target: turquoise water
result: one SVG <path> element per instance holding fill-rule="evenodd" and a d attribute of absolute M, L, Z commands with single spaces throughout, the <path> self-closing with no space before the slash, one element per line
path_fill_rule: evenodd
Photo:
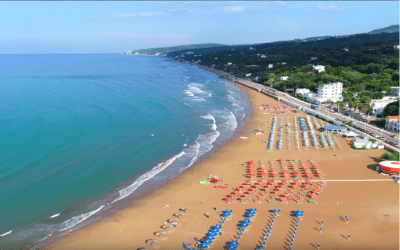
<path fill-rule="evenodd" d="M 210 73 L 191 66 L 180 64 L 156 57 L 112 55 L 0 55 L 0 219 L 0 246 L 12 248 L 30 245 L 58 232 L 76 228 L 108 210 L 115 209 L 122 200 L 134 199 L 135 195 L 153 189 L 179 174 L 194 164 L 200 158 L 215 149 L 218 142 L 226 142 L 238 129 L 238 124 L 248 118 L 250 106 L 246 96 L 240 89 Z"/>

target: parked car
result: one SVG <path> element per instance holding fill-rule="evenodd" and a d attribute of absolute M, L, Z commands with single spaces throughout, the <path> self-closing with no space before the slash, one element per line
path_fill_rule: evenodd
<path fill-rule="evenodd" d="M 396 138 L 398 137 L 394 134 L 395 135 L 391 135 L 392 138 Z"/>
<path fill-rule="evenodd" d="M 390 145 L 394 146 L 397 145 L 393 142 L 389 142 Z"/>
<path fill-rule="evenodd" d="M 378 137 L 378 139 L 384 140 L 385 138 L 381 136 L 382 137 Z"/>
<path fill-rule="evenodd" d="M 375 137 L 377 136 L 373 133 L 370 133 L 371 136 Z"/>
<path fill-rule="evenodd" d="M 389 140 L 384 141 L 387 143 L 388 143 L 392 142 Z"/>

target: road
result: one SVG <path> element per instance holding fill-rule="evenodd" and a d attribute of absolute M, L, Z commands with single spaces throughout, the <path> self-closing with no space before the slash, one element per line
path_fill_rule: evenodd
<path fill-rule="evenodd" d="M 357 133 L 362 134 L 367 137 L 376 139 L 390 148 L 395 151 L 399 152 L 399 149 L 390 145 L 386 142 L 393 142 L 399 145 L 399 134 L 388 131 L 354 119 L 336 112 L 332 112 L 328 109 L 324 108 L 321 110 L 313 110 L 313 112 L 317 113 L 324 116 L 328 116 L 331 120 L 335 120 L 340 123 L 346 123 L 353 122 L 353 125 L 357 126 L 368 131 L 384 138 L 385 139 L 380 140 L 369 135 L 361 131 L 354 128 L 353 129 L 357 130 Z M 203 69 L 214 73 L 225 79 L 236 82 L 259 91 L 259 92 L 279 98 L 284 99 L 299 106 L 304 107 L 310 109 L 312 104 L 302 101 L 288 94 L 263 85 L 246 80 L 238 78 L 228 73 L 201 65 L 196 65 Z M 396 138 L 390 137 L 394 134 L 398 137 Z M 337 121 L 336 118 L 344 122 Z"/>

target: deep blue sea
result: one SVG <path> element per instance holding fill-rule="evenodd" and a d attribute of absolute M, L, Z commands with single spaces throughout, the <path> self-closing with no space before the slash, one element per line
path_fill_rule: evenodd
<path fill-rule="evenodd" d="M 122 203 L 131 203 L 140 196 L 164 184 L 195 164 L 198 160 L 217 149 L 218 143 L 224 144 L 240 130 L 251 111 L 249 102 L 244 92 L 232 84 L 196 67 L 177 63 L 159 57 L 110 55 L 0 55 L 0 249 L 26 247 L 50 237 L 64 234 L 96 220 L 120 207 Z"/>

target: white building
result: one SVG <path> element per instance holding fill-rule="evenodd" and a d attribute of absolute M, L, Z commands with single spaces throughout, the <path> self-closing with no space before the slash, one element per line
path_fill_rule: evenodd
<path fill-rule="evenodd" d="M 394 102 L 398 99 L 395 97 L 384 97 L 381 99 L 375 99 L 371 100 L 370 106 L 374 109 L 373 110 L 374 115 L 382 114 L 384 109 L 389 103 Z"/>
<path fill-rule="evenodd" d="M 261 54 L 261 58 L 266 58 L 267 56 L 263 54 L 262 56 Z"/>
<path fill-rule="evenodd" d="M 249 77 L 251 76 L 251 73 L 249 73 L 244 76 Z"/>
<path fill-rule="evenodd" d="M 297 90 L 296 88 L 295 95 L 296 97 L 298 94 L 302 94 L 303 96 L 303 98 L 306 93 L 310 93 L 310 90 L 308 89 L 302 88 L 298 88 Z"/>
<path fill-rule="evenodd" d="M 284 76 L 280 77 L 281 82 L 282 81 L 285 81 L 289 79 L 289 77 L 287 76 Z"/>
<path fill-rule="evenodd" d="M 227 63 L 228 66 L 233 64 L 230 62 Z"/>
<path fill-rule="evenodd" d="M 317 66 L 313 66 L 313 71 L 318 71 L 318 73 L 324 72 L 325 70 L 325 66 L 319 65 Z"/>
<path fill-rule="evenodd" d="M 285 62 L 280 63 L 283 65 L 284 65 L 288 64 Z"/>
<path fill-rule="evenodd" d="M 395 90 L 394 94 L 392 94 L 398 98 L 400 98 L 399 88 L 400 88 L 400 87 L 391 87 L 391 88 Z"/>
<path fill-rule="evenodd" d="M 400 131 L 400 125 L 399 127 L 400 121 L 400 116 L 387 116 L 386 119 L 385 125 L 385 129 L 393 131 L 398 132 Z"/>
<path fill-rule="evenodd" d="M 305 96 L 303 97 L 307 99 L 307 101 L 312 102 L 314 102 L 317 97 L 317 94 L 312 92 L 307 92 L 309 93 L 306 93 L 302 96 Z"/>
<path fill-rule="evenodd" d="M 268 67 L 268 69 L 272 69 L 273 68 L 273 64 L 269 64 Z"/>
<path fill-rule="evenodd" d="M 343 89 L 343 85 L 340 81 L 335 83 L 331 83 L 324 85 L 318 85 L 318 92 L 316 102 L 321 103 L 331 100 L 330 101 L 334 102 L 341 101 L 343 100 L 342 93 Z"/>

